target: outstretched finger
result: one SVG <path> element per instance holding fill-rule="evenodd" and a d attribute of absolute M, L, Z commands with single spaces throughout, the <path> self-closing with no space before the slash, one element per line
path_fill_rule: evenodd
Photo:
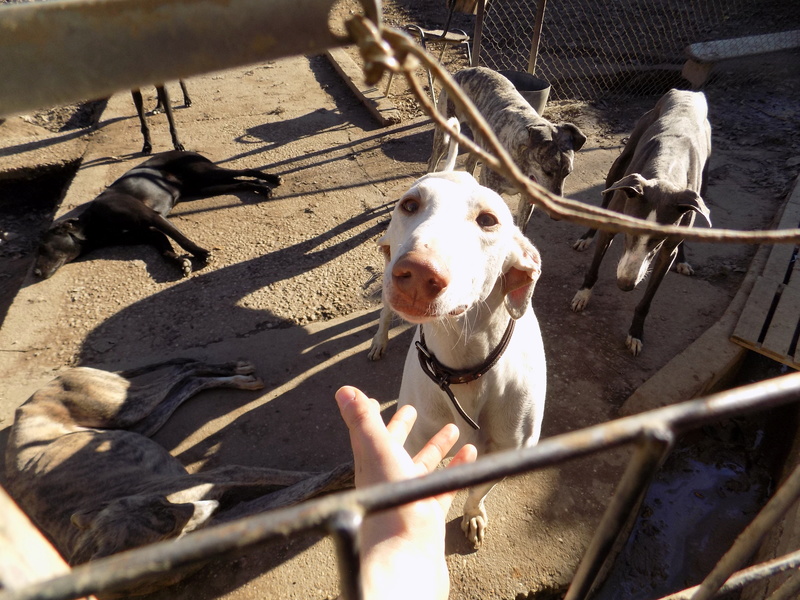
<path fill-rule="evenodd" d="M 410 405 L 406 405 L 399 408 L 388 423 L 386 427 L 393 440 L 402 446 L 405 442 L 416 420 L 417 413 L 415 408 Z"/>
<path fill-rule="evenodd" d="M 448 469 L 457 466 L 474 462 L 477 457 L 477 449 L 471 444 L 466 444 L 459 450 L 447 466 Z M 443 513 L 447 514 L 457 491 L 453 491 L 438 495 L 436 498 L 440 505 Z"/>
<path fill-rule="evenodd" d="M 334 394 L 342 417 L 349 430 L 354 450 L 357 454 L 364 444 L 371 447 L 373 439 L 378 439 L 385 434 L 385 426 L 381 417 L 379 403 L 375 400 L 369 398 L 357 388 L 350 386 L 343 386 Z"/>
<path fill-rule="evenodd" d="M 432 437 L 413 459 L 414 463 L 423 466 L 426 473 L 431 472 L 441 461 L 447 454 L 457 441 L 459 436 L 459 432 L 458 428 L 455 424 L 449 423 L 442 428 L 439 432 Z"/>

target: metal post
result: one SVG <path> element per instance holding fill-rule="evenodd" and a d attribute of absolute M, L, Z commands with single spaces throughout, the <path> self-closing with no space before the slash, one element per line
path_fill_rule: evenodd
<path fill-rule="evenodd" d="M 545 11 L 547 0 L 539 0 L 537 4 L 537 10 L 534 23 L 534 30 L 532 38 L 530 56 L 527 70 L 531 74 L 535 74 L 538 56 L 538 52 L 541 36 Z"/>
<path fill-rule="evenodd" d="M 115 0 L 111 2 L 92 0 L 72 0 L 68 2 L 36 2 L 0 5 L 0 116 L 10 115 L 22 111 L 108 96 L 115 92 L 286 56 L 317 53 L 353 41 L 330 31 L 329 16 L 334 0 L 136 0 Z M 361 0 L 364 15 L 378 25 L 381 21 L 381 0 Z"/>
<path fill-rule="evenodd" d="M 486 5 L 486 0 L 478 0 L 478 5 L 473 36 L 473 47 L 471 53 L 471 66 L 479 66 L 480 62 L 480 56 L 482 40 L 482 34 Z"/>
<path fill-rule="evenodd" d="M 363 600 L 363 590 L 361 584 L 358 534 L 363 518 L 362 514 L 351 510 L 344 510 L 334 514 L 328 523 L 328 528 L 334 538 L 336 544 L 341 588 L 340 597 L 346 600 Z"/>
<path fill-rule="evenodd" d="M 593 586 L 600 583 L 599 575 L 603 566 L 613 560 L 630 532 L 639 507 L 654 475 L 673 445 L 675 435 L 667 428 L 653 428 L 645 432 L 609 504 L 571 583 L 564 600 L 582 600 L 587 597 Z"/>

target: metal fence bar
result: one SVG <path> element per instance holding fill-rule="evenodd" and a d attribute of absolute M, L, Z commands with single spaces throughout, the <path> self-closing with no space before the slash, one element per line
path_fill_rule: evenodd
<path fill-rule="evenodd" d="M 328 15 L 336 0 L 73 0 L 0 5 L 0 116 L 33 109 L 110 96 L 114 92 L 287 56 L 316 53 L 349 43 L 349 38 L 331 31 Z M 375 23 L 381 22 L 381 0 L 360 0 L 366 16 Z"/>
<path fill-rule="evenodd" d="M 800 568 L 800 550 L 793 553 L 744 569 L 732 575 L 714 597 L 720 596 L 740 590 L 747 585 L 761 581 L 782 573 Z M 696 586 L 663 597 L 657 600 L 690 600 L 691 596 L 700 586 Z"/>
<path fill-rule="evenodd" d="M 362 600 L 364 596 L 360 578 L 361 566 L 359 555 L 358 533 L 363 520 L 362 513 L 353 511 L 342 511 L 333 516 L 329 521 L 328 526 L 336 544 L 340 581 L 340 597 L 346 600 Z"/>
<path fill-rule="evenodd" d="M 439 494 L 561 463 L 601 451 L 636 442 L 647 429 L 668 428 L 677 433 L 742 413 L 768 409 L 800 400 L 800 372 L 770 380 L 605 423 L 545 439 L 535 447 L 488 455 L 471 464 L 434 472 L 427 476 L 398 483 L 389 483 L 320 498 L 297 506 L 276 510 L 196 532 L 177 540 L 158 543 L 76 567 L 70 574 L 18 590 L 0 592 L 0 600 L 71 600 L 104 590 L 113 590 L 148 576 L 190 566 L 213 557 L 218 557 L 253 546 L 275 537 L 306 531 L 327 531 L 330 520 L 344 511 L 368 514 Z"/>
<path fill-rule="evenodd" d="M 648 489 L 654 475 L 673 446 L 675 437 L 672 431 L 662 428 L 644 430 L 640 441 L 584 555 L 570 585 L 564 600 L 584 600 L 598 581 L 602 567 L 616 557 L 611 555 L 616 544 L 619 548 L 630 528 L 628 525 L 635 519 L 637 510 Z"/>

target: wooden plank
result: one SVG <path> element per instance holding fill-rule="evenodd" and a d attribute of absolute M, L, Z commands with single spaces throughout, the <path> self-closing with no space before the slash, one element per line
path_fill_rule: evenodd
<path fill-rule="evenodd" d="M 728 59 L 800 47 L 800 30 L 793 30 L 783 32 L 694 43 L 685 48 L 688 57 L 699 62 L 708 63 Z"/>
<path fill-rule="evenodd" d="M 766 335 L 761 345 L 761 352 L 786 364 L 792 364 L 794 360 L 794 352 L 790 352 L 790 346 L 800 319 L 800 281 L 792 285 L 788 285 L 784 287 L 772 318 Z"/>
<path fill-rule="evenodd" d="M 400 112 L 388 98 L 375 86 L 367 86 L 364 82 L 364 74 L 362 68 L 341 48 L 335 48 L 325 52 L 335 69 L 358 98 L 382 126 L 400 123 L 401 119 Z"/>
<path fill-rule="evenodd" d="M 772 251 L 762 275 L 775 279 L 777 284 L 783 282 L 789 268 L 791 260 L 795 247 L 793 244 L 778 244 L 772 247 Z M 790 229 L 797 228 L 800 224 L 800 186 L 795 186 L 784 207 L 777 229 Z"/>
<path fill-rule="evenodd" d="M 790 266 L 795 247 L 791 244 L 776 244 L 771 250 L 770 255 L 765 266 L 762 276 L 773 281 L 777 284 L 783 283 Z"/>
<path fill-rule="evenodd" d="M 763 328 L 766 316 L 769 311 L 778 288 L 775 282 L 760 275 L 750 294 L 732 335 L 731 340 L 750 349 L 758 350 L 760 346 L 758 339 Z"/>

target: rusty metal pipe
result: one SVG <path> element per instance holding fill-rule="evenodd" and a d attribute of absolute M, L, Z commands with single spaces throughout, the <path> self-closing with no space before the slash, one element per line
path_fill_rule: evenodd
<path fill-rule="evenodd" d="M 332 32 L 329 13 L 337 0 L 52 0 L 54 1 L 0 5 L 0 116 L 77 101 L 104 98 L 115 92 L 219 70 L 295 55 L 312 54 L 350 43 L 349 37 Z M 377 24 L 381 18 L 381 0 L 360 0 L 366 17 Z"/>
<path fill-rule="evenodd" d="M 641 504 L 653 478 L 674 444 L 675 436 L 669 429 L 656 427 L 645 430 L 639 443 L 577 569 L 564 600 L 582 600 L 588 597 L 591 591 L 602 583 L 601 570 L 616 558 L 631 530 Z"/>
<path fill-rule="evenodd" d="M 790 571 L 800 569 L 800 550 L 778 558 L 770 560 L 737 572 L 729 578 L 714 597 L 721 597 L 725 595 L 742 589 L 747 585 Z M 690 600 L 692 594 L 699 590 L 699 585 L 663 597 L 657 600 Z M 768 600 L 774 600 L 771 596 Z M 789 597 L 791 600 L 795 597 Z"/>

